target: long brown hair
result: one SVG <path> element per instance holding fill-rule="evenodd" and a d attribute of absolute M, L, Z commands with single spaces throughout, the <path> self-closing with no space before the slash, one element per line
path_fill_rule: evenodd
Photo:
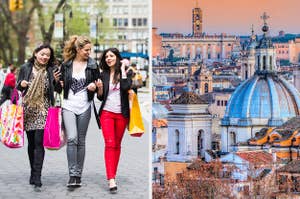
<path fill-rule="evenodd" d="M 101 58 L 100 63 L 100 69 L 102 69 L 104 71 L 110 71 L 110 67 L 107 64 L 105 60 L 106 58 L 105 59 L 106 54 L 110 51 L 115 55 L 116 55 L 116 64 L 114 69 L 115 69 L 113 80 L 113 83 L 117 84 L 120 80 L 121 71 L 121 67 L 122 63 L 121 62 L 122 58 L 120 53 L 118 49 L 116 48 L 109 48 L 105 50 L 104 51 Z"/>

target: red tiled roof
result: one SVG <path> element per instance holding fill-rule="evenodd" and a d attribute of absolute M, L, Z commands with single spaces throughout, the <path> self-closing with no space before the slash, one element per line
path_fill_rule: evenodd
<path fill-rule="evenodd" d="M 273 162 L 273 158 L 272 154 L 262 151 L 243 151 L 241 152 L 237 152 L 236 155 L 252 164 L 259 165 L 271 164 Z"/>

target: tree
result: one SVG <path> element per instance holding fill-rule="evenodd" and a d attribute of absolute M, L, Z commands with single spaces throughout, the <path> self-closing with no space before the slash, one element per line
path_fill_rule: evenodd
<path fill-rule="evenodd" d="M 206 163 L 198 159 L 189 166 L 187 170 L 179 174 L 177 174 L 177 178 L 174 180 L 167 180 L 167 175 L 165 178 L 165 186 L 164 188 L 154 185 L 153 188 L 153 193 L 152 195 L 154 199 L 166 198 L 177 199 L 182 199 L 207 198 L 211 199 L 216 198 L 226 198 L 230 199 L 233 198 L 231 182 L 231 178 L 224 178 L 222 170 L 223 166 L 221 162 L 215 161 L 217 162 Z"/>
<path fill-rule="evenodd" d="M 42 4 L 39 2 L 38 3 L 37 9 L 38 17 L 38 24 L 39 24 L 43 40 L 44 43 L 51 43 L 53 35 L 54 29 L 54 20 L 55 14 L 59 13 L 62 9 L 64 5 L 65 7 L 66 0 L 59 0 L 55 8 L 52 12 L 44 14 L 46 12 L 44 12 Z M 48 28 L 47 26 L 46 28 L 46 24 L 49 24 Z"/>
<path fill-rule="evenodd" d="M 0 47 L 1 45 L 0 52 L 0 60 L 4 61 L 4 63 L 11 63 L 13 60 L 13 45 L 10 39 L 9 39 L 12 32 L 13 32 L 11 28 L 5 19 L 5 17 L 1 11 L 0 14 L 0 23 L 2 27 L 0 29 Z"/>
<path fill-rule="evenodd" d="M 30 23 L 34 12 L 37 6 L 37 4 L 38 0 L 33 0 L 32 3 L 25 3 L 24 8 L 24 9 L 18 11 L 12 12 L 9 11 L 9 8 L 8 1 L 4 1 L 4 2 L 0 4 L 0 12 L 3 18 L 1 19 L 7 23 L 4 30 L 3 31 L 7 33 L 12 33 L 14 34 L 5 35 L 7 40 L 3 42 L 7 42 L 6 48 L 7 47 L 8 48 L 8 52 L 2 52 L 4 57 L 10 61 L 13 61 L 15 55 L 13 51 L 10 49 L 18 49 L 17 50 L 17 64 L 20 64 L 24 62 L 25 58 L 25 50 L 27 43 L 27 34 L 30 27 Z M 16 48 L 15 47 L 14 42 L 13 44 L 14 38 L 16 41 Z"/>

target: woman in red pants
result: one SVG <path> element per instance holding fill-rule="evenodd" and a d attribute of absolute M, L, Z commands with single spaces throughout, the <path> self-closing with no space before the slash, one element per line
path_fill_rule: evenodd
<path fill-rule="evenodd" d="M 98 99 L 102 101 L 102 103 L 99 112 L 99 117 L 105 144 L 105 154 L 104 152 L 106 170 L 107 180 L 109 180 L 109 189 L 111 193 L 116 193 L 117 187 L 115 179 L 121 151 L 121 143 L 126 126 L 129 120 L 129 110 L 128 91 L 131 87 L 131 75 L 126 73 L 126 68 L 128 65 L 128 60 L 122 60 L 119 50 L 115 48 L 109 48 L 103 52 L 100 63 L 100 67 L 102 71 L 100 78 L 96 83 L 98 89 L 97 93 Z"/>

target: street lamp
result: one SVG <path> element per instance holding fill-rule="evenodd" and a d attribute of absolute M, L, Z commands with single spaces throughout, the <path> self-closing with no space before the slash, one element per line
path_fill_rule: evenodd
<path fill-rule="evenodd" d="M 100 53 L 100 45 L 98 41 L 98 28 L 99 22 L 98 24 L 99 20 L 99 17 L 97 13 L 96 18 L 96 41 L 94 45 L 94 49 L 95 57 L 96 62 L 98 63 L 98 58 L 99 60 L 98 56 L 98 53 Z M 100 17 L 100 23 L 104 22 L 103 21 L 103 19 L 101 15 Z"/>

